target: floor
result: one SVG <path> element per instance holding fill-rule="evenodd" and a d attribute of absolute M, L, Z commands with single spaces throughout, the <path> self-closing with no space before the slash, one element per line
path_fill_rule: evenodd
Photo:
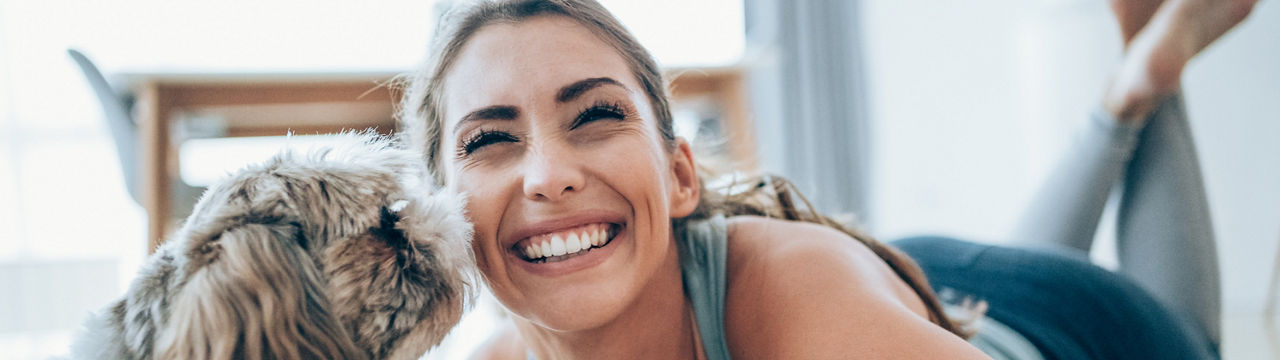
<path fill-rule="evenodd" d="M 1274 318 L 1270 322 L 1259 313 L 1246 313 L 1244 314 L 1228 314 L 1223 318 L 1224 342 L 1222 350 L 1223 360 L 1275 359 L 1280 360 L 1280 318 Z"/>

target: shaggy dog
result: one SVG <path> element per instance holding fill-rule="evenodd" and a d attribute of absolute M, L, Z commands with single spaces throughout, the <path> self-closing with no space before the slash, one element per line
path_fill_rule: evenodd
<path fill-rule="evenodd" d="M 76 358 L 165 359 L 247 359 L 268 358 L 415 359 L 437 344 L 458 321 L 470 292 L 468 284 L 470 227 L 463 216 L 463 197 L 428 189 L 421 156 L 374 135 L 340 134 L 342 145 L 304 155 L 286 151 L 260 165 L 244 168 L 207 190 L 177 234 L 150 256 L 123 298 L 92 318 L 72 351 Z"/>

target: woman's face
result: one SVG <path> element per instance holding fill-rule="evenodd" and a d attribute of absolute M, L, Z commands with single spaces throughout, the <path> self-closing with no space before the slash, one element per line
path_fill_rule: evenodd
<path fill-rule="evenodd" d="M 618 52 L 571 19 L 557 16 L 538 16 L 513 24 L 489 24 L 470 37 L 444 79 L 442 148 L 443 167 L 449 186 L 469 194 L 468 213 L 476 228 L 474 248 L 478 264 L 492 292 L 515 314 L 547 328 L 565 331 L 589 329 L 606 323 L 637 299 L 660 266 L 675 257 L 669 220 L 687 215 L 697 206 L 697 183 L 687 145 L 681 140 L 675 151 L 668 150 L 658 132 L 654 114 L 645 93 Z"/>

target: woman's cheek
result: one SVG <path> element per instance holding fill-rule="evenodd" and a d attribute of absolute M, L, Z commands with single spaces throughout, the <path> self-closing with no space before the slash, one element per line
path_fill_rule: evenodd
<path fill-rule="evenodd" d="M 482 271 L 486 271 L 490 268 L 489 264 L 492 259 L 490 255 L 494 254 L 497 246 L 496 235 L 497 225 L 500 214 L 494 206 L 496 200 L 492 197 L 493 192 L 478 185 L 485 184 L 481 181 L 476 181 L 470 172 L 460 172 L 454 180 L 459 184 L 458 190 L 467 194 L 466 214 L 475 231 L 472 246 L 478 265 Z"/>

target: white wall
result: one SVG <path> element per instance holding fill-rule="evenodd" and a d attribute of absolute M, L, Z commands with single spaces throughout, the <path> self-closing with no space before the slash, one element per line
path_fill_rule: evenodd
<path fill-rule="evenodd" d="M 1098 99 L 1112 65 L 1119 59 L 1120 38 L 1104 2 L 1088 0 L 988 0 L 957 2 L 929 0 L 866 0 L 863 7 L 873 139 L 870 229 L 884 239 L 923 233 L 941 233 L 999 243 L 1004 241 L 1022 207 Z M 1250 19 L 1201 55 L 1187 70 L 1184 86 L 1194 134 L 1198 144 L 1218 240 L 1227 313 L 1258 312 L 1261 306 L 1280 232 L 1280 79 L 1280 3 L 1262 1 Z M 1104 248 L 1100 260 L 1113 261 Z M 1104 245 L 1111 231 L 1103 231 Z"/>

